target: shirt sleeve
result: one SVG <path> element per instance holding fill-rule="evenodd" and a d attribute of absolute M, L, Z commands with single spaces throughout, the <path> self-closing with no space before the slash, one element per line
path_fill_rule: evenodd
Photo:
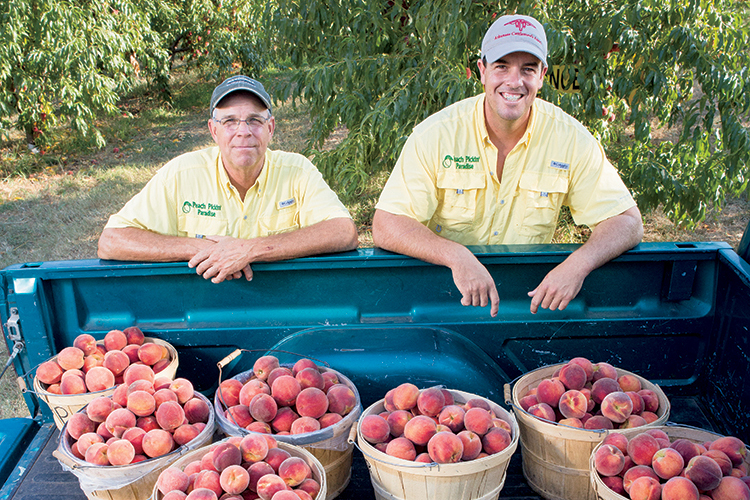
<path fill-rule="evenodd" d="M 575 169 L 572 174 L 571 185 L 564 204 L 570 207 L 571 213 L 576 224 L 583 224 L 593 228 L 602 221 L 617 215 L 636 205 L 635 201 L 619 175 L 616 169 L 609 161 L 600 143 L 592 138 L 590 146 L 580 160 L 580 168 Z"/>
<path fill-rule="evenodd" d="M 302 201 L 300 209 L 300 227 L 306 227 L 327 220 L 337 218 L 351 218 L 350 213 L 339 199 L 335 192 L 328 185 L 320 172 L 309 160 L 305 159 L 306 166 L 305 173 L 300 180 L 300 197 Z"/>
<path fill-rule="evenodd" d="M 383 189 L 375 208 L 380 209 L 395 215 L 404 215 L 412 218 L 426 225 L 434 214 L 438 206 L 437 183 L 434 168 L 439 159 L 430 157 L 424 150 L 418 134 L 412 133 L 405 143 L 397 162 Z"/>
<path fill-rule="evenodd" d="M 166 166 L 150 179 L 143 189 L 129 200 L 120 211 L 109 218 L 105 228 L 120 228 L 133 227 L 148 230 L 165 235 L 178 236 L 178 224 L 175 204 L 174 187 L 165 174 L 164 174 Z"/>

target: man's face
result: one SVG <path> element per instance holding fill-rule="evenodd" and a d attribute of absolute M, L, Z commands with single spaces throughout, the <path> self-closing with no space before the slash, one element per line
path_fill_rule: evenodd
<path fill-rule="evenodd" d="M 269 112 L 259 99 L 244 93 L 231 94 L 220 103 L 221 107 L 215 108 L 213 117 L 208 120 L 209 129 L 214 140 L 220 149 L 224 167 L 230 170 L 240 171 L 255 170 L 260 171 L 263 165 L 266 151 L 275 127 L 275 121 L 273 117 L 269 117 Z M 232 118 L 242 120 L 257 118 L 250 124 L 240 121 L 238 126 L 233 131 L 231 126 L 223 125 L 224 120 Z"/>
<path fill-rule="evenodd" d="M 546 71 L 539 59 L 531 54 L 523 52 L 514 52 L 486 65 L 480 60 L 478 64 L 481 76 L 481 81 L 484 86 L 486 94 L 486 109 L 493 116 L 488 116 L 489 124 L 497 124 L 510 125 L 528 120 L 531 107 L 537 93 L 541 89 Z"/>

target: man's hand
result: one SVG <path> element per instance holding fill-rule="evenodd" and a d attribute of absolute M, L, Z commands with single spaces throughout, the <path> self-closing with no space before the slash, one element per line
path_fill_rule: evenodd
<path fill-rule="evenodd" d="M 453 280 L 462 295 L 461 304 L 465 306 L 477 306 L 486 307 L 490 302 L 491 306 L 491 316 L 496 318 L 499 308 L 499 297 L 496 286 L 490 274 L 484 266 L 471 254 L 452 268 Z"/>
<path fill-rule="evenodd" d="M 197 273 L 206 279 L 210 279 L 214 283 L 220 283 L 225 280 L 238 279 L 244 274 L 248 281 L 252 280 L 253 273 L 249 263 L 250 248 L 252 247 L 252 240 L 241 239 L 225 236 L 209 236 L 205 238 L 216 243 L 194 255 L 188 263 L 190 268 L 195 268 Z"/>
<path fill-rule="evenodd" d="M 531 314 L 536 314 L 539 307 L 552 310 L 564 310 L 573 298 L 577 295 L 581 288 L 587 273 L 582 274 L 564 261 L 549 272 L 538 286 L 532 291 L 528 292 L 528 296 L 532 298 L 530 308 Z"/>

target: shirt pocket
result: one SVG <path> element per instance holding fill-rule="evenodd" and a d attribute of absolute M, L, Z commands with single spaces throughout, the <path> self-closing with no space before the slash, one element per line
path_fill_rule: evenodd
<path fill-rule="evenodd" d="M 522 174 L 519 182 L 516 226 L 520 234 L 530 238 L 530 243 L 542 243 L 551 241 L 555 229 L 561 206 L 568 189 L 568 177 L 563 175 L 540 174 L 529 172 Z"/>
<path fill-rule="evenodd" d="M 462 231 L 473 225 L 477 215 L 477 209 L 478 191 L 486 187 L 486 180 L 484 172 L 452 170 L 445 169 L 438 172 L 436 182 L 438 201 L 438 206 L 430 223 L 430 228 L 437 233 Z"/>
<path fill-rule="evenodd" d="M 181 215 L 178 219 L 178 226 L 179 234 L 190 237 L 203 236 L 209 236 L 213 235 L 224 236 L 228 235 L 228 221 L 225 219 L 220 219 L 203 216 L 199 216 Z"/>
<path fill-rule="evenodd" d="M 300 228 L 300 218 L 297 204 L 282 208 L 275 207 L 270 211 L 259 218 L 258 222 L 261 230 L 261 236 L 267 236 L 292 231 Z"/>

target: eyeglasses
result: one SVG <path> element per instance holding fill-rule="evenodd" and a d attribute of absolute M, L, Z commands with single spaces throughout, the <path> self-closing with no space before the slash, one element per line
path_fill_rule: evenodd
<path fill-rule="evenodd" d="M 258 129 L 262 127 L 272 118 L 270 114 L 266 117 L 259 115 L 253 115 L 245 119 L 232 118 L 232 117 L 220 119 L 213 117 L 211 118 L 216 122 L 217 122 L 229 132 L 235 132 L 243 122 L 251 129 Z"/>

